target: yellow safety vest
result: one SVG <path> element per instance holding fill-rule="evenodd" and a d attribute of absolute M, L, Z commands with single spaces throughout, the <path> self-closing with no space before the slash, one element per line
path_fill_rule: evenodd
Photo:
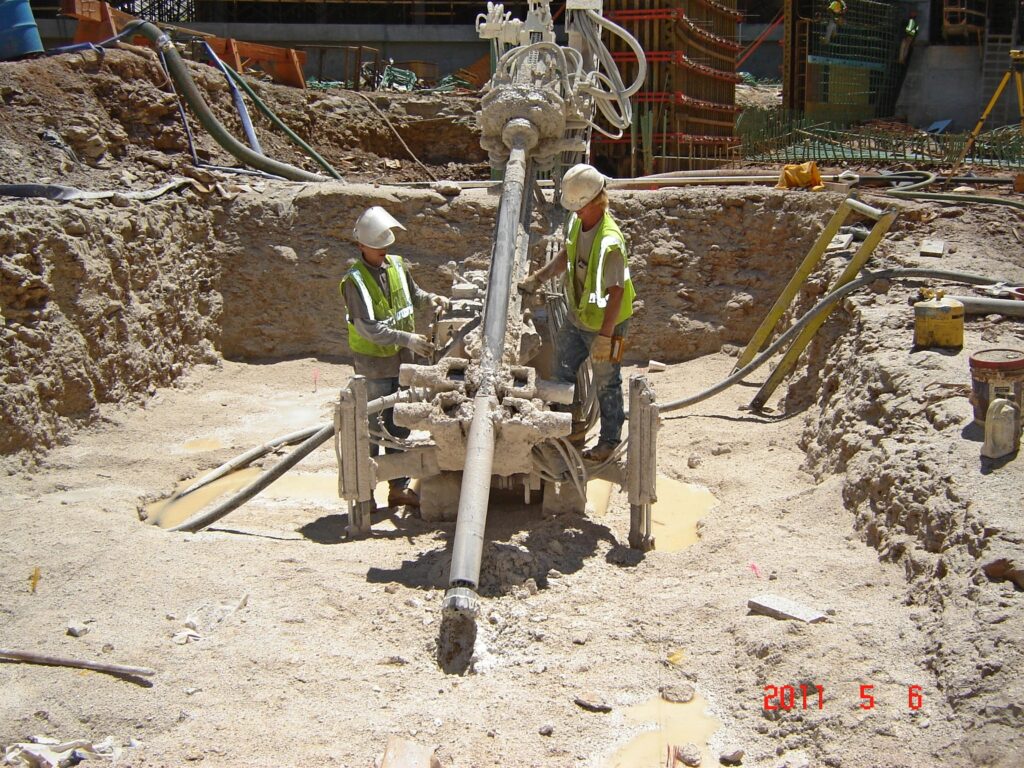
<path fill-rule="evenodd" d="M 625 239 L 613 218 L 606 212 L 598 224 L 587 266 L 587 271 L 580 296 L 576 297 L 576 282 L 574 274 L 579 237 L 583 224 L 576 214 L 572 215 L 569 225 L 569 233 L 566 240 L 567 272 L 564 287 L 565 298 L 570 309 L 585 328 L 594 331 L 599 331 L 603 323 L 608 298 L 603 283 L 605 257 L 610 249 L 617 248 L 624 259 L 624 277 L 623 294 L 616 325 L 632 316 L 632 303 L 636 294 L 630 277 Z"/>
<path fill-rule="evenodd" d="M 397 330 L 414 333 L 415 327 L 413 303 L 402 258 L 396 255 L 387 254 L 385 268 L 388 279 L 390 298 L 386 297 L 362 259 L 357 260 L 345 275 L 339 287 L 344 296 L 345 282 L 351 281 L 358 289 L 368 313 L 368 320 L 384 323 Z M 389 357 L 399 353 L 400 345 L 379 345 L 359 335 L 351 319 L 351 314 L 347 312 L 348 338 L 350 348 L 353 352 L 374 357 Z"/>

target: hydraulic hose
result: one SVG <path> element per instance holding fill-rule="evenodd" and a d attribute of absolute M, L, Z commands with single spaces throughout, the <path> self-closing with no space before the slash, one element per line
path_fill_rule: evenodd
<path fill-rule="evenodd" d="M 896 268 L 869 273 L 829 293 L 765 350 L 745 366 L 714 386 L 695 395 L 661 404 L 658 409 L 663 413 L 688 407 L 710 398 L 739 382 L 766 362 L 817 317 L 849 294 L 877 280 L 886 279 L 930 278 L 975 285 L 989 285 L 1003 281 L 984 276 L 952 271 L 914 268 Z"/>
<path fill-rule="evenodd" d="M 264 154 L 257 137 L 247 109 L 237 86 L 226 68 L 226 64 L 220 60 L 210 45 L 204 40 L 203 45 L 208 56 L 217 68 L 224 75 L 249 144 L 252 149 L 260 154 Z"/>
<path fill-rule="evenodd" d="M 269 470 L 224 502 L 205 512 L 196 515 L 169 530 L 176 531 L 197 532 L 220 519 L 258 494 L 280 477 L 303 458 L 332 437 L 334 433 L 333 423 L 323 427 L 298 446 L 298 448 Z"/>
<path fill-rule="evenodd" d="M 179 493 L 175 494 L 169 501 L 176 501 L 194 492 L 224 476 L 248 465 L 257 459 L 283 445 L 290 445 L 306 439 L 323 428 L 327 424 L 319 424 L 274 439 L 252 449 L 219 466 Z"/>
<path fill-rule="evenodd" d="M 315 431 L 300 444 L 295 450 L 234 495 L 208 511 L 199 513 L 169 530 L 174 531 L 197 532 L 207 527 L 228 514 L 261 492 L 322 444 L 334 436 L 335 428 L 333 422 L 315 427 Z M 409 397 L 404 391 L 369 401 L 366 408 L 368 414 L 378 413 L 394 406 L 394 404 Z M 294 437 L 299 433 L 294 433 L 286 437 Z"/>
<path fill-rule="evenodd" d="M 619 37 L 631 48 L 638 61 L 638 73 L 634 82 L 620 94 L 622 99 L 628 99 L 642 88 L 646 78 L 647 70 L 646 54 L 636 39 L 625 29 L 606 18 L 591 10 L 584 12 L 597 24 Z"/>
<path fill-rule="evenodd" d="M 978 196 L 963 194 L 914 192 L 897 189 L 885 192 L 886 196 L 909 199 L 937 200 L 951 202 L 973 204 L 991 204 L 1008 206 L 1024 210 L 1024 202 L 1003 198 L 987 196 Z"/>
<path fill-rule="evenodd" d="M 216 118 L 192 78 L 184 61 L 179 54 L 169 36 L 151 22 L 141 22 L 137 31 L 148 38 L 165 57 L 168 70 L 175 81 L 181 94 L 199 120 L 218 144 L 240 161 L 254 168 L 295 181 L 325 181 L 324 177 L 259 154 L 235 139 Z"/>
<path fill-rule="evenodd" d="M 226 72 L 250 97 L 258 109 L 296 145 L 300 148 L 329 174 L 334 178 L 341 180 L 342 176 L 335 168 L 283 122 L 256 93 L 246 80 L 237 72 L 226 63 L 222 63 Z"/>
<path fill-rule="evenodd" d="M 99 51 L 99 49 L 112 45 L 135 33 L 140 25 L 145 22 L 141 20 L 134 20 L 127 23 L 120 32 L 113 36 L 98 43 L 87 42 L 54 48 L 44 53 L 47 57 L 69 53 L 74 53 L 89 50 Z"/>

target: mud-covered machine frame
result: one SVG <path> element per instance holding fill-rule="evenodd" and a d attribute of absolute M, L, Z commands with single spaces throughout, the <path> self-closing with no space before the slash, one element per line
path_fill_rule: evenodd
<path fill-rule="evenodd" d="M 503 180 L 489 271 L 456 275 L 452 289 L 452 312 L 434 328 L 439 357 L 430 365 L 402 365 L 397 395 L 368 403 L 366 381 L 355 376 L 341 393 L 335 414 L 335 446 L 339 461 L 339 493 L 349 504 L 350 535 L 369 532 L 376 483 L 398 477 L 420 478 L 421 513 L 428 519 L 457 519 L 444 612 L 475 616 L 486 520 L 491 488 L 521 488 L 528 502 L 540 491 L 545 512 L 584 511 L 588 480 L 604 478 L 626 488 L 631 509 L 629 546 L 643 550 L 652 548 L 651 507 L 655 500 L 656 444 L 659 416 L 652 389 L 642 376 L 629 379 L 628 437 L 609 460 L 596 464 L 585 461 L 571 438 L 595 423 L 598 411 L 588 362 L 582 368 L 575 387 L 549 380 L 555 337 L 568 316 L 560 290 L 544 291 L 538 306 L 526 306 L 518 287 L 529 271 L 530 253 L 545 246 L 532 225 L 535 199 L 540 201 L 550 232 L 564 226 L 564 211 L 546 201 L 537 182 L 542 175 L 552 179 L 556 199 L 563 171 L 587 155 L 592 130 L 615 136 L 631 124 L 629 99 L 646 77 L 643 51 L 629 33 L 602 17 L 602 2 L 567 2 L 568 47 L 556 44 L 550 2 L 530 2 L 526 20 L 512 19 L 499 4 L 490 3 L 476 23 L 480 36 L 491 41 L 498 65 L 481 101 L 481 143 Z M 636 83 L 626 88 L 601 37 L 602 30 L 624 38 L 638 55 L 640 70 Z M 391 406 L 396 424 L 414 431 L 406 441 L 367 427 L 369 415 Z M 370 457 L 373 443 L 391 448 L 392 452 Z"/>

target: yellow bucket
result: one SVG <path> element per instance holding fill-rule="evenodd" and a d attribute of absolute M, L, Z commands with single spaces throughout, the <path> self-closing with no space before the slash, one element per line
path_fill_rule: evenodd
<path fill-rule="evenodd" d="M 961 348 L 963 344 L 964 320 L 964 307 L 962 302 L 953 299 L 942 297 L 918 302 L 914 304 L 915 314 L 915 346 L 921 348 L 939 347 L 944 348 Z"/>

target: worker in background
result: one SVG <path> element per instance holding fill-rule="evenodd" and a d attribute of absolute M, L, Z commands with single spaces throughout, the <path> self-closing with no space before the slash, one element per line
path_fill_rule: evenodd
<path fill-rule="evenodd" d="M 904 65 L 907 63 L 912 46 L 919 30 L 919 25 L 917 21 L 917 10 L 911 10 L 904 28 L 904 32 L 899 51 L 899 64 Z"/>
<path fill-rule="evenodd" d="M 566 271 L 563 289 L 570 321 L 563 326 L 556 341 L 556 378 L 567 383 L 575 383 L 578 369 L 590 354 L 600 412 L 600 434 L 598 444 L 582 453 L 585 459 L 599 463 L 609 458 L 621 441 L 621 430 L 625 419 L 620 368 L 625 338 L 635 293 L 629 274 L 626 243 L 622 232 L 608 211 L 608 199 L 605 187 L 607 179 L 595 167 L 581 163 L 566 171 L 562 182 L 561 205 L 571 212 L 565 246 L 552 261 L 526 278 L 520 289 L 531 294 L 546 280 Z"/>
<path fill-rule="evenodd" d="M 369 401 L 398 391 L 399 366 L 412 361 L 414 354 L 429 360 L 435 351 L 426 336 L 415 333 L 414 309 L 432 308 L 438 314 L 448 309 L 448 299 L 422 289 L 415 283 L 401 256 L 388 253 L 388 249 L 395 241 L 394 228 L 406 228 L 379 205 L 366 210 L 356 222 L 353 235 L 361 254 L 345 275 L 339 286 L 347 309 L 348 339 L 353 355 L 355 373 L 367 378 L 367 396 Z M 419 497 L 409 486 L 408 477 L 390 480 L 388 507 L 419 506 Z M 409 430 L 394 425 L 393 410 L 371 416 L 371 425 L 397 438 L 408 438 Z"/>
<path fill-rule="evenodd" d="M 844 23 L 847 6 L 845 0 L 831 0 L 828 6 L 828 14 L 829 16 L 825 34 L 821 40 L 827 44 L 831 43 L 833 38 L 838 31 L 838 27 Z"/>

